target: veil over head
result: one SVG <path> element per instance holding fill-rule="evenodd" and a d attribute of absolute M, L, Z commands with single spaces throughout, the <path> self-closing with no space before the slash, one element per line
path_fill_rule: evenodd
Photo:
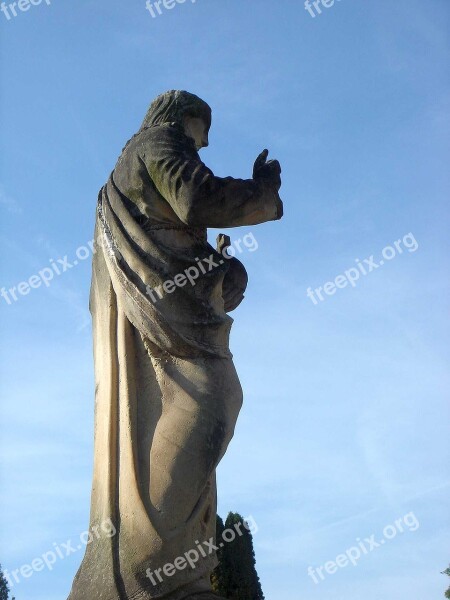
<path fill-rule="evenodd" d="M 170 90 L 158 96 L 151 104 L 141 126 L 141 130 L 145 128 L 152 127 L 166 123 L 174 123 L 183 124 L 184 117 L 189 116 L 196 118 L 202 118 L 206 123 L 209 129 L 211 125 L 211 108 L 207 103 L 194 94 L 184 91 L 174 90 Z"/>

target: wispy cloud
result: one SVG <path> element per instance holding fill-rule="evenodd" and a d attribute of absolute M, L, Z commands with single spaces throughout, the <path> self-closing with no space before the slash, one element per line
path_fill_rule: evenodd
<path fill-rule="evenodd" d="M 18 215 L 24 213 L 22 208 L 16 199 L 6 193 L 2 185 L 0 185 L 0 207 L 8 212 L 12 214 Z"/>

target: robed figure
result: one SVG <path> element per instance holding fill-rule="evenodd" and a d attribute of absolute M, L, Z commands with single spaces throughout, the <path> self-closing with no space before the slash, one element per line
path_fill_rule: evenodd
<path fill-rule="evenodd" d="M 199 97 L 186 92 L 170 91 L 154 100 L 138 133 L 126 145 L 109 180 L 99 194 L 96 227 L 97 252 L 94 257 L 90 305 L 93 321 L 96 391 L 94 468 L 90 523 L 99 533 L 102 522 L 112 520 L 115 536 L 93 536 L 74 582 L 69 600 L 194 599 L 206 600 L 218 597 L 211 591 L 210 575 L 217 562 L 215 553 L 206 552 L 194 566 L 179 558 L 215 536 L 216 498 L 215 471 L 231 440 L 242 401 L 242 392 L 229 349 L 230 313 L 242 300 L 248 278 L 241 263 L 227 254 L 228 238 L 221 236 L 216 250 L 207 241 L 207 227 L 222 228 L 253 225 L 282 218 L 279 162 L 267 160 L 267 150 L 257 158 L 252 179 L 217 178 L 202 162 L 197 151 L 207 145 L 212 111 Z"/>

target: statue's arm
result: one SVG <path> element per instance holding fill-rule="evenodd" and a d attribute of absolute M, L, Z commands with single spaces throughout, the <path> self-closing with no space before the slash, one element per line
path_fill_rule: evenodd
<path fill-rule="evenodd" d="M 195 148 L 184 135 L 175 129 L 164 131 L 157 143 L 153 140 L 151 152 L 143 152 L 142 157 L 151 178 L 160 193 L 169 203 L 179 218 L 189 226 L 224 228 L 257 224 L 281 218 L 283 209 L 277 186 L 265 178 L 244 180 L 240 179 L 216 177 L 213 173 L 201 160 Z"/>

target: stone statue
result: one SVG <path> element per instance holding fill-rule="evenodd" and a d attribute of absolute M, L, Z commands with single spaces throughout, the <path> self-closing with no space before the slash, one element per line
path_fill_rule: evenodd
<path fill-rule="evenodd" d="M 110 178 L 99 194 L 96 230 L 98 248 L 94 258 L 90 305 L 93 325 L 96 389 L 94 470 L 90 520 L 92 530 L 109 519 L 114 525 L 115 536 L 93 536 L 73 584 L 69 600 L 218 599 L 211 590 L 210 575 L 217 563 L 215 552 L 203 552 L 197 563 L 186 561 L 186 553 L 215 537 L 216 499 L 215 471 L 231 440 L 242 401 L 242 392 L 229 349 L 229 332 L 233 321 L 227 314 L 241 303 L 248 279 L 242 263 L 228 255 L 229 237 L 220 235 L 217 250 L 207 243 L 207 227 L 222 228 L 253 225 L 282 218 L 282 203 L 279 196 L 281 170 L 278 161 L 268 161 L 266 149 L 256 160 L 252 179 L 217 178 L 199 159 L 198 149 L 207 146 L 212 109 L 197 96 L 183 91 L 170 91 L 158 97 L 152 104 L 138 133 L 127 143 Z"/>

